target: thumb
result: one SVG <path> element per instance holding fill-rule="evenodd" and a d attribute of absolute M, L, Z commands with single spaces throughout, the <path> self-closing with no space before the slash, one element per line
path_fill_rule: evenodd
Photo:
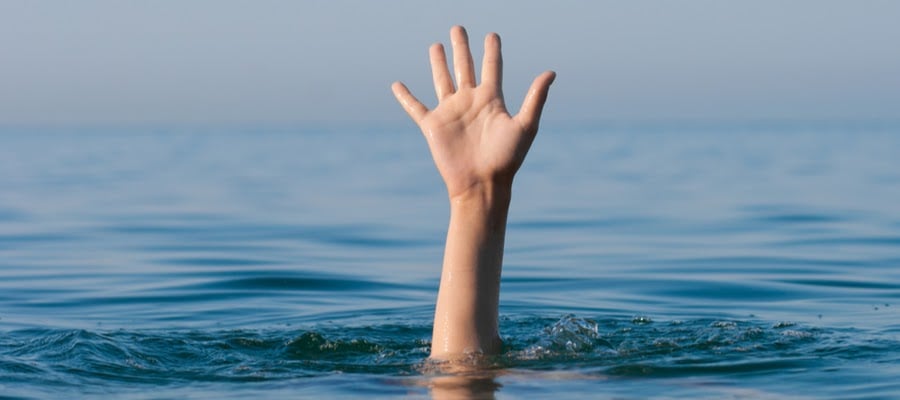
<path fill-rule="evenodd" d="M 519 112 L 515 117 L 529 130 L 537 131 L 538 126 L 543 107 L 546 101 L 550 86 L 555 79 L 556 73 L 552 71 L 546 71 L 537 77 L 531 85 Z"/>

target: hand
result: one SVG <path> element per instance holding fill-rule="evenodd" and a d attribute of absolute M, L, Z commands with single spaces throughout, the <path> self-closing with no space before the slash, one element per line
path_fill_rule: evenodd
<path fill-rule="evenodd" d="M 512 117 L 506 110 L 501 87 L 502 66 L 499 37 L 494 33 L 486 36 L 481 85 L 476 86 L 473 62 L 465 30 L 457 25 L 451 29 L 456 88 L 450 74 L 442 45 L 436 44 L 430 48 L 430 57 L 435 88 L 439 104 L 431 111 L 417 100 L 401 82 L 394 83 L 392 89 L 399 102 L 424 133 L 436 165 L 446 185 L 451 201 L 451 210 L 440 286 L 435 309 L 431 356 L 438 359 L 455 359 L 470 353 L 496 354 L 502 347 L 498 329 L 499 294 L 505 233 L 513 177 L 523 161 L 537 132 L 540 115 L 555 73 L 547 71 L 535 79 L 518 114 Z"/>
<path fill-rule="evenodd" d="M 430 59 L 435 89 L 439 104 L 431 111 L 414 97 L 403 83 L 395 82 L 392 86 L 393 93 L 409 115 L 420 127 L 427 141 L 434 161 L 447 187 L 449 197 L 453 199 L 466 194 L 472 190 L 500 184 L 511 186 L 513 177 L 521 165 L 537 133 L 541 112 L 556 73 L 548 71 L 537 77 L 532 84 L 518 114 L 511 117 L 506 108 L 502 91 L 502 62 L 499 36 L 493 32 L 485 37 L 485 52 L 482 67 L 481 84 L 476 86 L 474 68 L 466 31 L 461 26 L 454 26 L 451 31 L 456 88 L 450 75 L 443 46 L 439 42 L 430 47 Z"/>

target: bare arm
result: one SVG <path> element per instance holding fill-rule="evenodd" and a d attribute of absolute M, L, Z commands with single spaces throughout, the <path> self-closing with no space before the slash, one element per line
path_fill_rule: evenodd
<path fill-rule="evenodd" d="M 429 50 L 438 106 L 431 111 L 417 100 L 401 82 L 394 83 L 392 89 L 396 98 L 421 129 L 427 141 L 434 161 L 447 187 L 451 210 L 440 285 L 435 314 L 431 357 L 449 359 L 469 353 L 495 354 L 500 350 L 501 343 L 498 332 L 499 289 L 506 223 L 514 175 L 521 165 L 537 133 L 540 115 L 555 73 L 546 71 L 535 79 L 518 114 L 511 116 L 506 109 L 502 92 L 502 64 L 499 36 L 493 33 L 486 36 L 481 82 L 476 86 L 473 62 L 465 30 L 457 25 L 450 30 L 456 86 L 451 78 L 442 44 L 435 44 Z"/>

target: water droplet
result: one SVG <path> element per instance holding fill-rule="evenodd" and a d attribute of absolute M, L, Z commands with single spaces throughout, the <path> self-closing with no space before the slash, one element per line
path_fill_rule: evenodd
<path fill-rule="evenodd" d="M 737 324 L 735 322 L 731 321 L 717 321 L 713 323 L 712 322 L 711 327 L 730 329 L 736 328 Z"/>
<path fill-rule="evenodd" d="M 632 323 L 635 324 L 649 324 L 653 322 L 651 318 L 646 316 L 637 316 L 632 319 Z"/>

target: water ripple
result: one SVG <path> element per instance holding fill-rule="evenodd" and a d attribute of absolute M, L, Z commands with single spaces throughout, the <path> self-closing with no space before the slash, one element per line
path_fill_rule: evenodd
<path fill-rule="evenodd" d="M 429 350 L 430 325 L 384 323 L 364 326 L 319 326 L 308 329 L 228 330 L 215 331 L 117 330 L 111 331 L 34 329 L 5 332 L 0 338 L 0 384 L 36 379 L 56 387 L 91 385 L 99 381 L 147 385 L 205 382 L 274 381 L 337 373 L 395 375 L 420 374 Z M 873 362 L 892 356 L 886 350 L 900 345 L 899 341 L 872 337 L 863 332 L 830 330 L 785 322 L 773 323 L 751 320 L 720 320 L 654 321 L 647 318 L 613 319 L 591 319 L 568 315 L 561 318 L 533 317 L 503 319 L 502 328 L 507 334 L 505 353 L 488 361 L 483 367 L 491 369 L 552 369 L 561 366 L 603 371 L 612 376 L 668 377 L 706 375 L 742 375 L 754 373 L 827 368 L 847 360 L 865 358 Z"/>
<path fill-rule="evenodd" d="M 386 132 L 261 132 L 256 128 L 241 132 L 98 132 L 89 129 L 49 135 L 26 130 L 6 136 L 0 151 L 0 383 L 0 397 L 54 398 L 349 397 L 424 395 L 440 386 L 425 366 L 446 228 L 446 204 L 430 160 L 415 140 L 384 140 Z M 815 125 L 787 131 L 768 125 L 747 130 L 739 124 L 696 132 L 668 125 L 643 133 L 591 128 L 555 134 L 530 156 L 510 216 L 501 305 L 505 352 L 479 365 L 477 386 L 511 398 L 618 397 L 792 397 L 817 394 L 842 398 L 897 397 L 900 287 L 900 226 L 895 179 L 900 136 L 892 132 L 863 134 Z"/>
<path fill-rule="evenodd" d="M 897 248 L 900 244 L 900 236 L 856 236 L 848 237 L 834 237 L 812 238 L 785 240 L 778 242 L 785 246 L 857 246 L 888 247 Z"/>

